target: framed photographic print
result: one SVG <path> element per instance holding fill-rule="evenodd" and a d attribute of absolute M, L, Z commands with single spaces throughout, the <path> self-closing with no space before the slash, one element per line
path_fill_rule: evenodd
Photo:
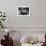
<path fill-rule="evenodd" d="M 18 6 L 17 9 L 17 16 L 30 16 L 30 6 Z"/>

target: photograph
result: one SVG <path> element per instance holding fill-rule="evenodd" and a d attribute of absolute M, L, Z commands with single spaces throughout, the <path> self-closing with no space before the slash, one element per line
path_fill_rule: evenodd
<path fill-rule="evenodd" d="M 20 16 L 30 16 L 30 7 L 28 6 L 21 6 L 17 8 L 17 15 Z"/>

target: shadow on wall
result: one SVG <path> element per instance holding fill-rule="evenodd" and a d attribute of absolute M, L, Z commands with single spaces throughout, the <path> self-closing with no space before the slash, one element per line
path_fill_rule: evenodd
<path fill-rule="evenodd" d="M 13 41 L 13 46 L 21 46 L 21 45 L 20 41 L 14 40 Z"/>

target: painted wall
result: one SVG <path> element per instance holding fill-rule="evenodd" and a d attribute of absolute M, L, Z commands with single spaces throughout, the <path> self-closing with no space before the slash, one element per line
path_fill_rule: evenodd
<path fill-rule="evenodd" d="M 20 40 L 23 40 L 23 36 L 31 36 L 29 37 L 33 36 L 33 38 L 36 37 L 34 38 L 38 38 L 39 42 L 44 41 L 44 38 L 46 31 L 19 31 L 15 30 L 17 31 L 13 30 L 12 32 L 9 32 L 9 38 L 10 36 L 13 40 L 13 46 L 20 46 L 21 45 Z M 8 35 L 7 34 L 6 32 L 0 32 L 0 42 L 1 44 L 1 39 L 5 40 L 5 39 L 4 35 Z"/>
<path fill-rule="evenodd" d="M 6 12 L 7 17 L 8 21 L 6 25 L 8 27 L 46 27 L 46 0 L 0 0 L 0 8 L 1 10 Z M 30 10 L 32 11 L 32 15 L 29 17 L 25 16 L 27 17 L 21 17 L 23 16 L 19 17 L 17 15 L 17 6 L 26 6 L 26 5 L 31 7 Z M 31 5 L 32 3 L 32 7 Z M 31 8 L 32 8 L 32 9 L 31 10 Z"/>
<path fill-rule="evenodd" d="M 6 15 L 7 15 L 7 20 L 9 20 L 6 22 L 6 25 L 5 25 L 6 27 L 14 27 L 10 29 L 15 30 L 15 31 L 27 31 L 26 34 L 28 33 L 28 30 L 30 32 L 30 31 L 46 31 L 46 0 L 0 0 L 0 8 L 2 11 L 6 12 Z M 17 16 L 17 6 L 25 6 L 26 4 L 28 6 L 30 5 L 30 7 L 32 7 L 30 8 L 32 12 L 32 15 L 30 17 L 27 17 L 27 16 L 26 17 L 23 17 L 21 16 L 21 17 L 19 17 Z M 22 35 L 26 33 L 20 32 Z M 15 27 L 21 27 L 21 28 L 15 28 Z M 16 36 L 17 36 L 17 33 Z M 31 5 L 32 4 L 32 6 Z M 32 9 L 31 8 L 32 8 Z M 31 28 L 30 28 L 31 27 Z M 18 40 L 18 39 L 17 40 Z"/>

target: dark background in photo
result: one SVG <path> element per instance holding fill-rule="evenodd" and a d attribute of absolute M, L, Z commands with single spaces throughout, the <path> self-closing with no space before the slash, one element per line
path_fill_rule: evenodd
<path fill-rule="evenodd" d="M 20 15 L 29 15 L 29 7 L 20 7 L 18 8 L 19 14 Z"/>

